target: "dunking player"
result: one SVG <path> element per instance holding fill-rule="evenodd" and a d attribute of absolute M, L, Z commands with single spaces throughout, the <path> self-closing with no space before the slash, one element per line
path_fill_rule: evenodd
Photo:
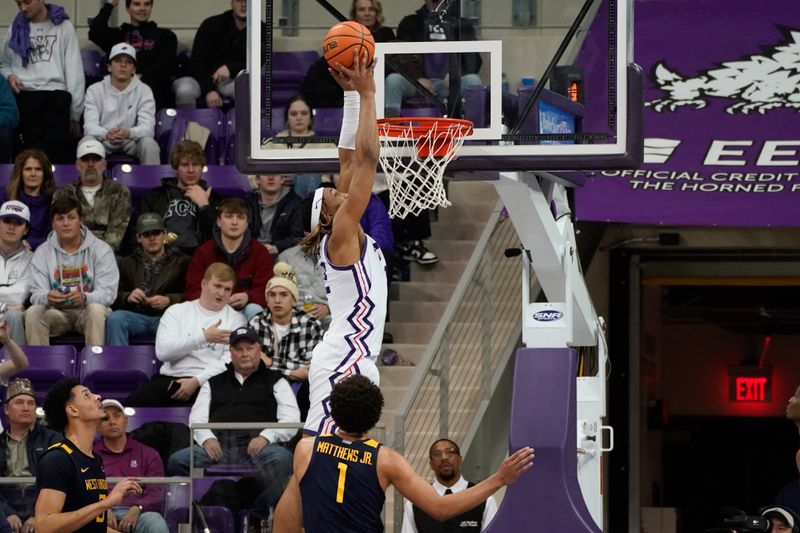
<path fill-rule="evenodd" d="M 402 455 L 366 436 L 381 416 L 383 397 L 378 387 L 362 376 L 352 376 L 335 385 L 330 395 L 331 414 L 338 428 L 334 434 L 322 434 L 313 439 L 303 439 L 295 449 L 294 472 L 276 511 L 273 533 L 299 533 L 304 526 L 306 533 L 376 533 L 385 531 L 380 515 L 388 486 L 393 485 L 409 500 L 437 520 L 444 520 L 476 506 L 502 487 L 511 483 L 520 475 L 532 467 L 533 450 L 527 447 L 520 449 L 504 461 L 499 469 L 486 480 L 460 492 L 444 496 L 439 495 L 433 487 L 418 475 Z"/>
<path fill-rule="evenodd" d="M 142 492 L 141 488 L 132 477 L 122 480 L 109 492 L 102 461 L 92 454 L 92 445 L 101 422 L 105 415 L 100 398 L 74 379 L 65 379 L 56 383 L 48 392 L 43 405 L 48 422 L 51 428 L 64 434 L 64 439 L 51 446 L 41 457 L 37 479 L 38 496 L 35 507 L 35 521 L 37 533 L 61 532 L 102 533 L 113 530 L 107 527 L 105 519 L 107 510 L 120 505 L 123 498 L 129 492 Z"/>
<path fill-rule="evenodd" d="M 379 373 L 374 361 L 380 351 L 386 314 L 387 289 L 385 261 L 378 244 L 361 229 L 360 221 L 368 203 L 374 181 L 379 152 L 375 106 L 374 65 L 355 55 L 352 71 L 337 64 L 338 72 L 331 72 L 345 90 L 343 120 L 339 143 L 340 177 L 337 189 L 320 188 L 304 205 L 300 215 L 311 224 L 301 244 L 307 255 L 318 255 L 323 272 L 331 315 L 330 327 L 313 351 L 309 372 L 310 406 L 304 429 L 307 435 L 332 432 L 334 428 L 328 404 L 331 387 L 351 375 L 362 374 L 378 385 Z"/>

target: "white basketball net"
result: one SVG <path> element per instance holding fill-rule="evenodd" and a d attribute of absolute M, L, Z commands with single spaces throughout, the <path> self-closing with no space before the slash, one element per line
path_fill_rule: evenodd
<path fill-rule="evenodd" d="M 387 124 L 379 124 L 380 156 L 380 163 L 387 180 L 390 196 L 389 216 L 393 218 L 404 218 L 410 214 L 417 215 L 423 210 L 450 206 L 443 186 L 443 176 L 445 169 L 461 148 L 465 138 L 473 128 L 461 123 L 448 123 L 438 122 L 425 133 L 414 132 L 414 119 L 410 118 L 408 124 L 400 125 L 403 129 L 401 134 L 388 135 L 389 128 Z"/>

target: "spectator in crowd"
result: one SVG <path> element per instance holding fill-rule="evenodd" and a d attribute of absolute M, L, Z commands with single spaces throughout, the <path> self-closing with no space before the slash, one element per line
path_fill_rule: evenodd
<path fill-rule="evenodd" d="M 119 273 L 113 251 L 109 245 L 95 237 L 83 223 L 82 205 L 73 198 L 67 196 L 54 199 L 52 207 L 53 219 L 53 230 L 46 241 L 38 247 L 31 262 L 32 287 L 31 300 L 32 305 L 25 313 L 25 326 L 28 345 L 49 345 L 49 336 L 56 336 L 75 330 L 84 334 L 86 345 L 102 345 L 105 338 L 105 320 L 111 312 L 110 307 L 115 300 L 119 278 Z"/>
<path fill-rule="evenodd" d="M 164 477 L 164 466 L 156 450 L 141 443 L 127 433 L 128 418 L 121 403 L 113 399 L 105 399 L 101 404 L 106 415 L 99 427 L 101 438 L 95 441 L 93 448 L 94 454 L 102 459 L 106 475 L 114 477 Z M 125 532 L 148 533 L 169 533 L 169 529 L 161 513 L 165 498 L 164 485 L 144 484 L 142 494 L 125 495 L 120 505 L 107 511 L 107 523 L 109 528 Z"/>
<path fill-rule="evenodd" d="M 8 163 L 12 161 L 13 155 L 14 133 L 19 122 L 19 113 L 13 91 L 12 91 L 4 76 L 0 76 L 0 163 Z"/>
<path fill-rule="evenodd" d="M 13 200 L 3 203 L 0 207 L 0 258 L 3 264 L 0 270 L 0 301 L 8 306 L 2 318 L 8 324 L 9 336 L 18 344 L 26 344 L 24 325 L 24 316 L 25 304 L 30 294 L 31 277 L 29 270 L 29 265 L 33 255 L 23 244 L 23 240 L 30 226 L 30 214 L 26 205 L 18 201 Z"/>
<path fill-rule="evenodd" d="M 194 141 L 184 140 L 175 145 L 170 156 L 172 166 L 176 173 L 177 178 L 166 178 L 162 180 L 162 185 L 146 194 L 141 201 L 139 213 L 154 212 L 161 216 L 164 220 L 167 231 L 176 235 L 175 245 L 190 257 L 200 244 L 212 238 L 212 231 L 215 225 L 217 207 L 221 198 L 201 178 L 206 159 L 204 148 Z"/>
<path fill-rule="evenodd" d="M 223 97 L 234 98 L 234 87 L 233 82 L 237 74 L 245 68 L 247 43 L 246 29 L 247 25 L 247 0 L 231 0 L 231 10 L 205 19 L 196 31 L 192 49 L 190 67 L 192 75 L 176 79 L 173 85 L 177 107 L 195 107 L 198 98 L 204 97 L 206 107 L 213 108 L 223 107 Z M 261 22 L 263 35 L 266 26 Z"/>
<path fill-rule="evenodd" d="M 277 262 L 284 262 L 290 265 L 296 276 L 296 281 L 299 296 L 305 312 L 320 320 L 324 331 L 330 323 L 330 310 L 321 267 L 314 256 L 307 255 L 299 244 L 280 252 Z"/>
<path fill-rule="evenodd" d="M 256 332 L 265 355 L 265 361 L 271 369 L 281 372 L 289 382 L 300 383 L 300 390 L 295 392 L 303 421 L 308 410 L 309 404 L 308 372 L 313 349 L 322 338 L 322 325 L 320 321 L 302 310 L 295 308 L 299 295 L 294 273 L 287 263 L 277 263 L 274 269 L 275 275 L 267 284 L 266 292 L 268 309 L 251 318 L 249 324 Z"/>
<path fill-rule="evenodd" d="M 248 196 L 247 200 L 250 234 L 265 246 L 273 258 L 286 249 L 296 244 L 303 235 L 303 231 L 297 211 L 301 199 L 286 184 L 286 176 L 280 175 L 255 175 L 257 189 Z"/>
<path fill-rule="evenodd" d="M 248 215 L 246 203 L 240 198 L 226 198 L 219 203 L 217 223 L 212 239 L 201 245 L 194 254 L 189 265 L 186 281 L 186 295 L 189 300 L 199 297 L 201 290 L 201 274 L 210 265 L 217 262 L 227 264 L 236 272 L 236 282 L 228 303 L 232 307 L 243 314 L 247 320 L 263 310 L 266 303 L 264 291 L 268 280 L 272 277 L 273 273 L 271 256 L 265 247 L 252 237 L 248 228 Z"/>
<path fill-rule="evenodd" d="M 263 148 L 284 149 L 325 148 L 336 146 L 328 143 L 310 143 L 293 141 L 281 142 L 275 139 L 284 137 L 295 138 L 312 137 L 316 134 L 313 129 L 313 110 L 308 102 L 300 95 L 296 95 L 289 100 L 284 111 L 285 129 L 277 133 L 274 138 L 268 139 Z M 305 198 L 321 185 L 323 176 L 319 174 L 302 174 L 293 176 L 293 190 L 301 199 Z"/>
<path fill-rule="evenodd" d="M 177 37 L 171 30 L 159 27 L 151 18 L 154 0 L 125 0 L 125 6 L 128 13 L 130 22 L 121 24 L 118 28 L 109 26 L 112 11 L 119 4 L 119 0 L 107 0 L 102 6 L 98 14 L 91 20 L 89 30 L 89 39 L 109 55 L 113 46 L 122 42 L 130 44 L 136 51 L 136 71 L 142 82 L 149 86 L 155 98 L 156 109 L 172 106 L 172 96 L 170 81 L 177 68 Z"/>
<path fill-rule="evenodd" d="M 214 422 L 263 422 L 300 423 L 298 407 L 290 386 L 280 373 L 268 369 L 260 358 L 261 350 L 257 333 L 251 327 L 239 327 L 230 334 L 231 360 L 224 372 L 213 377 L 203 385 L 191 411 L 190 424 Z M 265 429 L 261 431 L 235 430 L 215 433 L 210 430 L 198 430 L 194 432 L 194 468 L 201 468 L 224 460 L 236 464 L 248 462 L 257 467 L 265 489 L 256 499 L 253 514 L 256 519 L 265 520 L 269 518 L 269 508 L 276 507 L 292 471 L 292 455 L 282 443 L 289 441 L 296 431 L 292 429 Z M 168 462 L 168 472 L 172 475 L 189 475 L 190 447 L 172 454 Z"/>
<path fill-rule="evenodd" d="M 445 521 L 436 520 L 408 500 L 405 499 L 403 519 L 402 533 L 428 533 L 453 530 L 478 532 L 485 530 L 497 511 L 497 505 L 492 495 L 475 507 Z M 458 445 L 453 441 L 443 438 L 434 442 L 429 451 L 429 464 L 435 476 L 433 487 L 439 495 L 445 495 L 457 493 L 475 485 L 462 477 L 461 472 L 462 459 Z"/>
<path fill-rule="evenodd" d="M 41 457 L 39 473 L 36 480 L 36 487 L 39 492 L 35 506 L 36 530 L 49 532 L 56 531 L 108 531 L 105 522 L 106 511 L 120 505 L 124 496 L 134 493 L 142 494 L 142 487 L 131 478 L 125 478 L 109 490 L 101 459 L 93 454 L 93 443 L 101 422 L 105 415 L 99 395 L 94 394 L 75 379 L 67 378 L 59 381 L 50 388 L 44 401 L 44 409 L 49 427 L 63 434 L 63 439 L 51 446 Z"/>
<path fill-rule="evenodd" d="M 75 164 L 79 174 L 78 180 L 56 190 L 53 199 L 70 198 L 80 204 L 84 225 L 99 239 L 106 242 L 115 252 L 119 249 L 126 232 L 130 218 L 131 206 L 131 194 L 127 187 L 104 177 L 106 166 L 105 149 L 99 141 L 91 137 L 85 137 L 78 145 Z"/>
<path fill-rule="evenodd" d="M 122 153 L 136 157 L 142 165 L 160 165 L 160 148 L 154 138 L 155 132 L 155 103 L 152 90 L 136 76 L 137 64 L 136 52 L 132 45 L 125 43 L 118 43 L 111 48 L 108 67 L 109 73 L 102 81 L 93 84 L 87 89 L 84 116 L 84 133 L 102 143 L 107 153 Z"/>
<path fill-rule="evenodd" d="M 471 23 L 465 18 L 456 19 L 445 12 L 449 7 L 444 8 L 445 14 L 438 8 L 442 0 L 425 0 L 424 5 L 414 13 L 403 18 L 398 26 L 397 40 L 412 42 L 457 40 L 461 41 L 476 40 L 476 33 Z M 385 79 L 385 116 L 390 117 L 400 116 L 403 99 L 417 94 L 416 88 L 402 75 L 396 72 L 390 72 Z M 449 91 L 449 75 L 425 72 L 425 58 L 415 64 L 419 67 L 413 73 L 417 81 L 441 101 L 446 101 Z M 466 53 L 461 55 L 461 75 L 460 86 L 462 93 L 465 87 L 482 83 L 478 75 L 482 62 L 479 53 Z"/>
<path fill-rule="evenodd" d="M 190 258 L 178 249 L 165 244 L 165 228 L 162 218 L 155 213 L 144 213 L 138 217 L 136 228 L 137 238 L 140 246 L 129 256 L 119 261 L 120 280 L 113 312 L 106 321 L 106 345 L 128 345 L 131 336 L 155 335 L 161 317 L 169 305 L 184 302 L 185 279 Z"/>
<path fill-rule="evenodd" d="M 770 526 L 769 533 L 793 533 L 800 528 L 800 517 L 793 511 L 784 507 L 776 505 L 771 505 L 759 511 L 762 517 L 768 518 L 770 522 Z"/>
<path fill-rule="evenodd" d="M 339 108 L 343 106 L 343 91 L 341 87 L 333 78 L 329 70 L 329 66 L 325 58 L 321 57 L 310 67 L 300 89 L 300 93 L 310 105 L 316 108 Z M 351 20 L 357 21 L 370 29 L 375 42 L 389 42 L 395 39 L 394 31 L 384 25 L 384 20 L 381 3 L 377 0 L 352 0 L 349 15 Z"/>
<path fill-rule="evenodd" d="M 46 239 L 51 230 L 51 203 L 56 187 L 51 163 L 47 155 L 39 149 L 28 149 L 21 152 L 17 155 L 7 187 L 0 192 L 3 201 L 10 200 L 17 200 L 28 206 L 30 217 L 30 226 L 27 235 L 27 241 L 33 251 Z"/>
<path fill-rule="evenodd" d="M 14 379 L 7 387 L 4 410 L 9 427 L 0 437 L 0 474 L 4 477 L 22 477 L 37 476 L 40 456 L 53 444 L 59 441 L 58 434 L 37 422 L 37 403 L 34 390 L 28 378 Z M 34 486 L 21 484 L 19 485 L 3 485 L 0 489 L 0 510 L 5 516 L 14 532 L 35 532 L 34 510 L 37 494 Z"/>
<path fill-rule="evenodd" d="M 244 317 L 228 305 L 235 282 L 236 276 L 232 268 L 225 263 L 214 263 L 205 269 L 199 299 L 184 302 L 169 307 L 161 318 L 157 332 L 155 348 L 157 357 L 163 364 L 158 374 L 152 377 L 150 381 L 128 397 L 125 403 L 130 406 L 192 406 L 197 396 L 198 389 L 212 377 L 224 371 L 225 365 L 230 359 L 228 343 L 231 331 L 246 324 Z"/>
<path fill-rule="evenodd" d="M 42 0 L 18 1 L 19 12 L 7 31 L 0 53 L 0 72 L 15 94 L 20 116 L 18 132 L 21 136 L 21 144 L 17 151 L 27 148 L 41 148 L 57 163 L 69 162 L 68 142 L 69 136 L 78 137 L 80 133 L 80 121 L 83 111 L 85 87 L 83 68 L 78 39 L 74 28 L 63 8 L 55 4 L 47 4 Z"/>

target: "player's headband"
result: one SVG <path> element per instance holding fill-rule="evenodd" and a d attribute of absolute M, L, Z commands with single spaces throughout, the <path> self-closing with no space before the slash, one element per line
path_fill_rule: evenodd
<path fill-rule="evenodd" d="M 320 217 L 323 204 L 323 197 L 324 187 L 321 187 L 315 190 L 312 206 L 310 225 L 310 230 L 314 231 L 318 225 Z"/>

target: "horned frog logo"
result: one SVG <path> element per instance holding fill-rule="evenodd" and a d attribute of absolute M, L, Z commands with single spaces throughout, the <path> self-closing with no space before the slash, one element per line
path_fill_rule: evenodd
<path fill-rule="evenodd" d="M 747 56 L 739 60 L 722 63 L 720 67 L 702 71 L 697 77 L 689 78 L 668 68 L 663 60 L 653 68 L 653 78 L 660 89 L 667 93 L 666 97 L 646 102 L 655 112 L 674 111 L 682 106 L 692 106 L 696 109 L 706 108 L 710 97 L 734 99 L 738 101 L 725 109 L 728 114 L 747 114 L 756 111 L 762 114 L 777 108 L 793 108 L 800 111 L 800 30 L 783 30 L 786 40 L 773 46 L 764 47 L 765 54 Z"/>

